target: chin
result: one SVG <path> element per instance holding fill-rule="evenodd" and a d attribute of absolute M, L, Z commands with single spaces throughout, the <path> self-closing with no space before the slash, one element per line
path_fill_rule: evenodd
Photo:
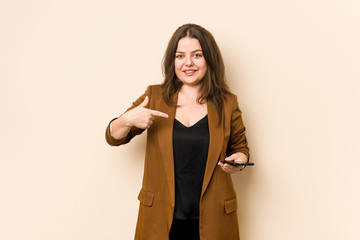
<path fill-rule="evenodd" d="M 200 84 L 202 82 L 197 80 L 195 81 L 183 81 L 182 80 L 183 84 L 191 86 L 195 86 Z"/>
<path fill-rule="evenodd" d="M 201 80 L 197 78 L 184 78 L 181 80 L 184 84 L 195 85 L 201 82 Z"/>

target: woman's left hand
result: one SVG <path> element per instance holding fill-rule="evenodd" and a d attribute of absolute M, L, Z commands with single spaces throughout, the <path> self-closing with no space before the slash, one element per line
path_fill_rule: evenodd
<path fill-rule="evenodd" d="M 242 163 L 246 163 L 248 159 L 247 160 L 247 156 L 243 153 L 240 152 L 233 154 L 230 156 L 225 158 L 225 161 L 230 162 Z M 220 162 L 218 162 L 218 164 L 222 169 L 224 171 L 228 173 L 235 173 L 240 171 L 246 167 L 244 166 L 232 166 L 232 165 Z"/>

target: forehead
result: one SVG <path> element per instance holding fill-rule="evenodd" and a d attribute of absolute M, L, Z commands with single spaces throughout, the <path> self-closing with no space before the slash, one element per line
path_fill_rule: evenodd
<path fill-rule="evenodd" d="M 177 51 L 186 52 L 190 52 L 198 50 L 202 50 L 201 46 L 197 38 L 184 37 L 179 40 L 177 48 Z"/>

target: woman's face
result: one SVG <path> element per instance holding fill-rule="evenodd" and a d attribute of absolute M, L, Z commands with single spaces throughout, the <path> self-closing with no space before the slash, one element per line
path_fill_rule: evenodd
<path fill-rule="evenodd" d="M 203 55 L 201 45 L 197 39 L 188 37 L 184 37 L 179 40 L 177 50 L 175 56 L 175 72 L 177 77 L 183 84 L 192 85 L 196 85 L 201 82 L 204 77 L 207 70 L 207 64 Z"/>

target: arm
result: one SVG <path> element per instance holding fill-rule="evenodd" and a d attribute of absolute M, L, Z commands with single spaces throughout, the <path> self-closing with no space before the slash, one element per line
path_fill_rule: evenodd
<path fill-rule="evenodd" d="M 227 158 L 225 158 L 226 161 L 243 162 L 248 162 L 250 157 L 247 139 L 245 133 L 246 131 L 241 115 L 242 114 L 239 108 L 236 96 L 234 96 L 231 117 L 231 131 L 228 145 L 227 150 Z M 231 173 L 237 172 L 245 168 L 242 166 L 233 166 L 219 162 L 219 166 L 226 172 Z"/>

